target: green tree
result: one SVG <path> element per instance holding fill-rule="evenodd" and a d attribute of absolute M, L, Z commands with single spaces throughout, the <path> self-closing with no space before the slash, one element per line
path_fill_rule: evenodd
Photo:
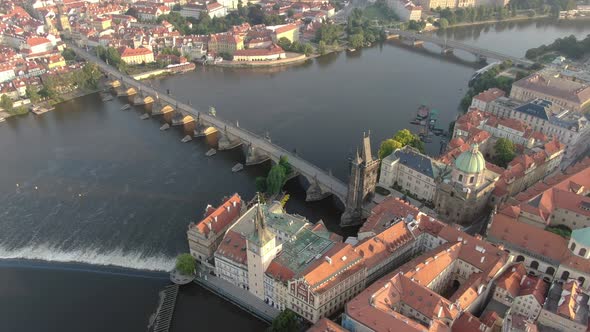
<path fill-rule="evenodd" d="M 364 44 L 364 37 L 362 33 L 357 33 L 350 36 L 348 41 L 351 48 L 361 48 Z"/>
<path fill-rule="evenodd" d="M 172 8 L 173 11 L 181 11 L 182 8 L 181 8 L 180 4 L 176 3 L 178 4 L 174 4 L 174 6 Z"/>
<path fill-rule="evenodd" d="M 509 162 L 513 160 L 516 155 L 515 150 L 515 146 L 513 142 L 505 138 L 499 138 L 496 142 L 494 147 L 496 163 L 500 166 L 505 168 Z"/>
<path fill-rule="evenodd" d="M 279 165 L 284 168 L 285 172 L 285 173 L 287 176 L 291 174 L 292 172 L 292 167 L 289 162 L 287 156 L 281 156 L 279 161 Z"/>
<path fill-rule="evenodd" d="M 66 61 L 73 61 L 76 59 L 76 55 L 74 51 L 72 49 L 68 48 L 66 48 L 62 53 L 62 55 Z"/>
<path fill-rule="evenodd" d="M 35 103 L 39 102 L 41 98 L 38 92 L 38 90 L 36 86 L 28 86 L 26 89 L 26 94 L 32 103 Z"/>
<path fill-rule="evenodd" d="M 446 29 L 449 25 L 449 21 L 445 18 L 441 18 L 438 23 L 440 28 L 442 29 Z"/>
<path fill-rule="evenodd" d="M 320 41 L 318 47 L 318 52 L 322 55 L 326 54 L 326 45 L 325 41 Z"/>
<path fill-rule="evenodd" d="M 281 37 L 278 41 L 277 43 L 278 45 L 279 46 L 285 50 L 288 51 L 291 49 L 291 44 L 292 44 L 290 40 L 289 39 L 285 37 Z"/>
<path fill-rule="evenodd" d="M 278 164 L 272 167 L 267 176 L 266 181 L 266 193 L 270 195 L 275 195 L 279 194 L 286 180 L 287 173 L 285 169 L 282 165 Z"/>
<path fill-rule="evenodd" d="M 266 178 L 267 177 L 256 177 L 255 182 L 256 191 L 261 193 L 265 193 L 267 191 Z"/>
<path fill-rule="evenodd" d="M 403 147 L 401 143 L 394 139 L 387 139 L 381 143 L 378 153 L 378 158 L 383 159 L 388 156 L 394 151 Z"/>
<path fill-rule="evenodd" d="M 184 253 L 179 255 L 176 259 L 176 263 L 175 267 L 177 271 L 184 275 L 192 275 L 195 273 L 196 265 L 194 258 L 189 254 L 188 253 Z"/>
<path fill-rule="evenodd" d="M 300 52 L 303 53 L 307 56 L 311 56 L 309 55 L 313 54 L 314 50 L 313 46 L 309 43 L 304 43 L 306 44 L 302 44 Z"/>
<path fill-rule="evenodd" d="M 302 327 L 297 316 L 294 312 L 289 309 L 285 309 L 275 318 L 270 326 L 267 331 L 272 332 L 299 332 L 302 328 Z"/>
<path fill-rule="evenodd" d="M 11 111 L 13 107 L 13 102 L 11 98 L 5 94 L 3 94 L 0 98 L 0 106 L 3 110 L 7 111 Z"/>

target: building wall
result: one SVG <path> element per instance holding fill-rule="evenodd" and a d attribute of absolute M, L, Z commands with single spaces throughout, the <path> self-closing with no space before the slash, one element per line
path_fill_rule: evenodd
<path fill-rule="evenodd" d="M 590 217 L 588 216 L 582 215 L 574 211 L 570 211 L 563 209 L 558 208 L 553 211 L 550 221 L 550 225 L 564 225 L 568 227 L 573 230 L 583 228 L 590 227 Z"/>
<path fill-rule="evenodd" d="M 538 98 L 545 99 L 550 101 L 566 109 L 576 111 L 580 111 L 586 106 L 590 104 L 590 100 L 588 100 L 583 103 L 578 103 L 562 98 L 557 97 L 552 95 L 548 95 L 540 92 L 518 86 L 513 86 L 511 90 L 510 97 L 518 100 L 525 101 L 529 101 Z"/>
<path fill-rule="evenodd" d="M 149 53 L 149 54 L 130 56 L 122 57 L 121 59 L 127 64 L 135 64 L 150 63 L 154 62 L 154 58 L 153 53 Z"/>
<path fill-rule="evenodd" d="M 519 314 L 533 320 L 536 320 L 542 308 L 541 304 L 539 304 L 533 295 L 528 295 L 524 296 L 517 296 L 514 301 L 511 308 L 513 313 Z"/>
<path fill-rule="evenodd" d="M 582 332 L 586 331 L 586 326 L 566 318 L 562 316 L 548 311 L 543 309 L 540 314 L 538 318 L 538 323 L 546 326 L 551 327 L 559 331 L 563 331 Z"/>
<path fill-rule="evenodd" d="M 246 266 L 242 264 L 238 264 L 232 261 L 225 259 L 224 257 L 215 255 L 215 275 L 225 280 L 238 287 L 245 289 L 249 289 L 248 271 Z"/>
<path fill-rule="evenodd" d="M 385 158 L 381 165 L 379 184 L 385 187 L 393 187 L 396 183 L 404 190 L 406 190 L 417 196 L 419 199 L 423 199 L 429 201 L 433 201 L 436 191 L 436 185 L 435 180 L 402 164 L 398 160 L 388 163 Z"/>
<path fill-rule="evenodd" d="M 277 53 L 279 54 L 259 55 L 234 55 L 233 61 L 248 62 L 268 61 L 277 60 L 283 58 L 285 58 L 285 53 Z"/>

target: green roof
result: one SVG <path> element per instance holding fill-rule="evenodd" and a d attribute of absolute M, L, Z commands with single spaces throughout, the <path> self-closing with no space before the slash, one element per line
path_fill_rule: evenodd
<path fill-rule="evenodd" d="M 588 247 L 590 247 L 590 228 L 585 228 L 581 229 L 577 229 L 572 231 L 572 238 L 579 244 Z"/>
<path fill-rule="evenodd" d="M 485 170 L 485 160 L 482 154 L 478 149 L 478 144 L 473 144 L 471 149 L 464 152 L 459 155 L 455 161 L 455 167 L 460 171 L 465 173 L 472 174 L 479 173 Z"/>

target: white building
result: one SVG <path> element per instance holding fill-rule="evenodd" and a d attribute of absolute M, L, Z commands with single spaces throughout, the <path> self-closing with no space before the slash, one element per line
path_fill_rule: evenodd
<path fill-rule="evenodd" d="M 421 153 L 414 148 L 407 146 L 393 152 L 382 160 L 379 184 L 385 187 L 393 187 L 398 186 L 402 189 L 410 192 L 419 198 L 429 201 L 433 201 L 436 190 L 436 186 L 435 179 L 446 172 L 446 165 L 440 163 Z"/>
<path fill-rule="evenodd" d="M 422 12 L 422 7 L 413 3 L 411 0 L 388 0 L 388 6 L 393 9 L 400 18 L 401 21 L 407 22 L 411 20 L 420 21 Z"/>

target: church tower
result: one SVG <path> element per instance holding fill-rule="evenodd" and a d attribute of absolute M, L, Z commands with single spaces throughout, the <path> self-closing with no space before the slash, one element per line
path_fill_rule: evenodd
<path fill-rule="evenodd" d="M 258 199 L 255 212 L 254 223 L 255 230 L 247 239 L 247 255 L 248 275 L 249 291 L 260 299 L 265 301 L 264 282 L 264 278 L 265 272 L 271 262 L 275 258 L 277 251 L 277 246 L 274 234 L 267 229 L 265 223 L 265 217 L 262 205 Z"/>
<path fill-rule="evenodd" d="M 360 153 L 357 147 L 356 155 L 351 161 L 350 168 L 350 172 L 345 210 L 341 218 L 341 226 L 351 226 L 361 223 L 361 219 L 365 218 L 366 214 L 363 211 L 363 204 L 370 199 L 374 194 L 376 184 L 379 165 L 379 159 L 373 159 L 371 151 L 370 136 L 363 133 L 362 143 Z"/>

